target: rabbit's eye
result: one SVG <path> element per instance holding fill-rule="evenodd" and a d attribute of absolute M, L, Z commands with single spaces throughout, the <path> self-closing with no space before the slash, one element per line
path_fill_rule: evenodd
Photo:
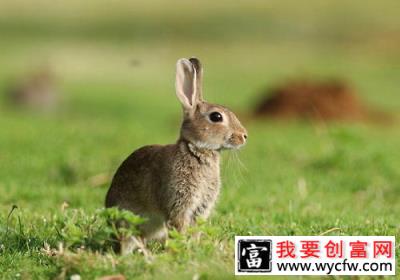
<path fill-rule="evenodd" d="M 209 115 L 209 119 L 213 122 L 222 122 L 223 120 L 223 119 L 222 115 L 218 112 L 213 112 Z"/>

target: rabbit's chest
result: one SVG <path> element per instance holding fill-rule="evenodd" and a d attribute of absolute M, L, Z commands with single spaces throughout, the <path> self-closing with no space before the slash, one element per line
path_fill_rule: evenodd
<path fill-rule="evenodd" d="M 173 175 L 169 177 L 172 179 L 168 184 L 172 188 L 166 188 L 172 190 L 171 199 L 169 203 L 169 209 L 174 209 L 178 204 L 186 214 L 194 220 L 197 216 L 201 216 L 207 218 L 216 201 L 219 194 L 220 186 L 220 177 L 219 154 L 215 152 L 205 157 L 201 157 L 201 155 L 195 157 L 191 154 L 186 153 L 185 156 L 178 157 L 181 159 L 175 161 L 172 169 Z"/>
<path fill-rule="evenodd" d="M 191 193 L 192 199 L 192 203 L 190 209 L 192 213 L 192 218 L 194 219 L 199 216 L 208 217 L 209 214 L 215 203 L 217 199 L 219 194 L 220 186 L 219 167 L 214 167 L 212 175 L 207 172 L 196 174 L 198 175 L 195 180 L 194 187 Z"/>
<path fill-rule="evenodd" d="M 199 200 L 210 198 L 218 194 L 220 186 L 220 180 L 219 175 L 217 176 L 208 176 L 207 174 L 203 175 L 201 173 L 195 182 L 194 181 L 195 188 L 193 188 L 193 196 L 197 196 Z"/>

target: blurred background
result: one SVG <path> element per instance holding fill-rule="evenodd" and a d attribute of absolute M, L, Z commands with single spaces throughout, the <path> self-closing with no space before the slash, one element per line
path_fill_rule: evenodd
<path fill-rule="evenodd" d="M 265 1 L 261 0 L 235 1 L 120 1 L 86 0 L 54 1 L 0 0 L 0 211 L 4 221 L 13 204 L 25 211 L 26 228 L 32 228 L 40 250 L 42 243 L 42 216 L 57 212 L 63 204 L 89 211 L 102 207 L 112 175 L 123 159 L 140 146 L 157 143 L 163 144 L 176 142 L 181 120 L 181 108 L 175 95 L 175 62 L 182 57 L 197 56 L 205 68 L 204 93 L 208 101 L 226 105 L 237 114 L 249 131 L 249 141 L 237 158 L 235 153 L 224 153 L 222 174 L 223 188 L 219 204 L 206 229 L 208 233 L 200 246 L 194 245 L 188 259 L 173 254 L 159 270 L 139 264 L 136 271 L 126 267 L 127 276 L 144 270 L 161 276 L 166 271 L 192 273 L 194 268 L 208 274 L 210 266 L 224 275 L 233 273 L 232 242 L 233 235 L 261 234 L 282 235 L 290 234 L 311 235 L 338 228 L 343 235 L 399 235 L 400 195 L 400 131 L 398 126 L 400 102 L 400 0 Z M 9 254 L 9 273 L 26 266 L 28 272 L 39 267 L 33 257 Z M 93 276 L 89 265 L 75 268 Z M 187 271 L 189 259 L 198 264 Z"/>

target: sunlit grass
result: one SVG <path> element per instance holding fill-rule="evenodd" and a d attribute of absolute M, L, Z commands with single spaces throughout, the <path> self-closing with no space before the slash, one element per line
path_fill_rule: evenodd
<path fill-rule="evenodd" d="M 75 0 L 65 8 L 44 1 L 32 6 L 10 2 L 1 8 L 0 32 L 6 40 L 0 40 L 0 92 L 4 93 L 14 80 L 43 66 L 49 66 L 56 74 L 57 88 L 63 100 L 59 110 L 49 115 L 12 109 L 0 100 L 0 279 L 67 277 L 76 273 L 88 280 L 102 275 L 123 273 L 128 278 L 160 279 L 191 278 L 210 279 L 233 276 L 233 241 L 235 235 L 313 235 L 337 228 L 332 234 L 355 235 L 400 235 L 399 217 L 400 213 L 400 156 L 398 123 L 383 125 L 364 123 L 333 124 L 300 122 L 254 121 L 249 114 L 263 89 L 289 77 L 339 77 L 351 82 L 363 100 L 373 106 L 398 116 L 400 101 L 398 94 L 399 61 L 398 40 L 392 35 L 398 28 L 396 1 L 389 1 L 382 16 L 382 3 L 360 5 L 314 1 L 312 7 L 306 4 L 293 8 L 286 1 L 271 5 L 259 0 L 251 4 L 206 3 L 193 5 L 176 1 L 168 5 L 113 1 L 102 7 L 93 1 L 86 6 Z M 205 65 L 205 96 L 208 100 L 226 105 L 239 115 L 249 132 L 249 144 L 236 155 L 225 151 L 222 162 L 223 189 L 214 214 L 209 221 L 201 222 L 186 235 L 173 234 L 164 249 L 153 243 L 148 247 L 154 258 L 150 263 L 140 254 L 122 257 L 107 250 L 99 253 L 86 249 L 68 248 L 68 241 L 73 235 L 57 236 L 57 217 L 81 227 L 101 207 L 112 175 L 124 158 L 142 145 L 174 143 L 177 139 L 181 113 L 174 91 L 174 70 L 177 58 L 197 55 Z M 67 202 L 71 211 L 79 209 L 83 220 L 64 217 L 61 208 Z M 13 205 L 18 206 L 7 223 L 7 217 Z M 64 253 L 60 254 L 59 242 L 64 242 Z"/>

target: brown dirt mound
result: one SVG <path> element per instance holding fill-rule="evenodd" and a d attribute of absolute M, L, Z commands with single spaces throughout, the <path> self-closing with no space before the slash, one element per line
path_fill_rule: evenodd
<path fill-rule="evenodd" d="M 346 83 L 338 80 L 324 81 L 298 80 L 293 80 L 267 91 L 266 97 L 259 103 L 254 112 L 256 116 L 264 116 L 273 118 L 292 119 L 305 119 L 329 121 L 361 121 L 368 120 L 372 118 L 385 118 L 383 113 L 373 112 L 364 105 L 359 99 L 354 89 Z"/>

